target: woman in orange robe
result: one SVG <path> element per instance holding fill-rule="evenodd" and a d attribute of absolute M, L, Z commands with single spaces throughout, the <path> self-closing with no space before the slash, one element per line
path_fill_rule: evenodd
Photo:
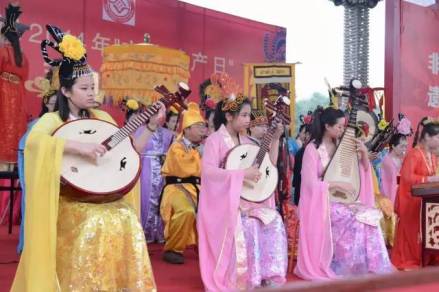
<path fill-rule="evenodd" d="M 400 183 L 395 204 L 395 210 L 399 218 L 394 246 L 392 250 L 391 258 L 394 265 L 401 270 L 409 270 L 419 268 L 421 260 L 420 221 L 421 199 L 412 196 L 411 189 L 413 185 L 426 182 L 439 182 L 439 176 L 435 175 L 437 164 L 436 156 L 434 154 L 439 147 L 439 123 L 430 121 L 428 118 L 423 118 L 419 124 L 415 135 L 413 147 L 408 153 L 403 162 L 400 172 Z M 426 262 L 433 260 L 433 258 L 429 258 Z M 422 127 L 421 133 L 419 133 L 420 127 Z"/>

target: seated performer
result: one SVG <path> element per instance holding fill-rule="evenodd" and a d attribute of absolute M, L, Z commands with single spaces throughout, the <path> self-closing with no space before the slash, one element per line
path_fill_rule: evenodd
<path fill-rule="evenodd" d="M 300 133 L 304 132 L 303 137 L 303 143 L 299 150 L 295 153 L 294 158 L 293 175 L 292 184 L 294 192 L 294 204 L 298 206 L 300 198 L 301 176 L 301 172 L 304 152 L 307 145 L 310 139 L 311 134 L 311 130 L 312 112 L 302 119 L 302 124 L 299 129 Z"/>
<path fill-rule="evenodd" d="M 170 108 L 167 114 L 166 115 L 166 120 L 165 125 L 164 127 L 166 128 L 175 134 L 175 133 L 177 129 L 179 118 L 179 113 L 174 107 L 170 107 Z"/>
<path fill-rule="evenodd" d="M 391 200 L 394 205 L 397 193 L 398 183 L 397 178 L 399 175 L 400 169 L 407 152 L 408 144 L 407 137 L 412 133 L 410 121 L 407 118 L 403 117 L 399 122 L 397 126 L 397 131 L 391 138 L 389 144 L 390 149 L 389 153 L 385 156 L 382 163 L 381 172 L 381 176 L 382 186 L 381 184 L 382 193 Z"/>
<path fill-rule="evenodd" d="M 216 131 L 209 136 L 206 141 L 203 156 L 201 177 L 202 181 L 197 221 L 197 227 L 199 238 L 200 270 L 206 291 L 231 291 L 241 289 L 250 289 L 264 285 L 273 284 L 282 284 L 285 280 L 287 264 L 287 245 L 284 226 L 280 216 L 274 208 L 273 197 L 260 204 L 245 202 L 240 198 L 242 188 L 245 181 L 257 182 L 262 175 L 256 165 L 243 170 L 227 170 L 222 168 L 222 164 L 230 150 L 237 145 L 254 142 L 241 133 L 248 128 L 250 121 L 251 105 L 249 100 L 240 94 L 235 99 L 233 95 L 217 104 L 214 118 Z M 282 127 L 278 127 L 274 135 L 271 147 L 270 158 L 275 164 L 277 157 L 278 145 Z"/>
<path fill-rule="evenodd" d="M 396 217 L 392 201 L 387 197 L 380 191 L 378 175 L 377 171 L 380 167 L 378 163 L 377 168 L 372 167 L 371 171 L 372 179 L 373 192 L 375 195 L 375 207 L 382 211 L 383 216 L 380 221 L 380 225 L 383 236 L 386 246 L 390 247 L 393 246 L 394 237 L 395 231 Z M 356 133 L 357 138 L 365 144 L 368 128 L 368 124 L 365 122 L 361 122 L 358 126 Z M 368 157 L 371 164 L 376 163 L 379 158 L 379 153 L 368 151 Z M 386 125 L 388 124 L 386 121 Z"/>
<path fill-rule="evenodd" d="M 288 148 L 290 153 L 294 156 L 295 156 L 297 152 L 307 144 L 307 140 L 309 140 L 309 133 L 307 130 L 307 124 L 306 122 L 302 120 L 302 122 L 300 126 L 299 127 L 298 133 L 295 138 L 295 139 L 291 137 L 288 139 Z M 309 112 L 307 117 L 311 115 Z"/>
<path fill-rule="evenodd" d="M 46 26 L 56 42 L 50 44 L 64 54 L 61 60 L 50 60 L 43 44 L 43 54 L 45 61 L 51 65 L 60 65 L 60 89 L 58 93 L 59 111 L 43 115 L 34 126 L 28 136 L 25 148 L 26 207 L 25 226 L 25 247 L 19 263 L 11 291 L 155 291 L 155 285 L 146 244 L 136 211 L 139 193 L 138 185 L 122 199 L 109 203 L 96 204 L 79 202 L 62 195 L 64 190 L 60 185 L 61 167 L 64 154 L 68 153 L 90 159 L 90 164 L 107 151 L 102 144 L 87 143 L 54 137 L 52 133 L 66 122 L 89 117 L 115 123 L 107 113 L 92 109 L 95 105 L 94 82 L 91 69 L 86 61 L 85 50 L 80 40 L 73 36 L 64 34 L 56 27 Z M 152 134 L 145 130 L 144 139 Z"/>
<path fill-rule="evenodd" d="M 414 138 L 413 147 L 407 154 L 402 164 L 400 172 L 400 182 L 395 204 L 395 209 L 399 219 L 397 226 L 395 241 L 391 256 L 393 264 L 400 270 L 410 270 L 419 268 L 421 262 L 420 255 L 421 255 L 420 228 L 420 221 L 421 199 L 412 196 L 411 190 L 413 185 L 426 182 L 439 182 L 439 176 L 436 175 L 437 162 L 435 153 L 439 147 L 439 122 L 425 117 L 419 123 Z M 426 259 L 427 264 L 430 262 L 438 264 L 439 257 Z"/>
<path fill-rule="evenodd" d="M 337 182 L 328 183 L 322 180 L 323 171 L 329 163 L 336 150 L 338 140 L 344 132 L 345 117 L 342 111 L 329 107 L 325 109 L 317 109 L 314 114 L 312 128 L 312 140 L 306 147 L 303 159 L 301 193 L 299 208 L 299 242 L 297 262 L 295 273 L 301 278 L 311 280 L 328 279 L 360 274 L 389 272 L 393 270 L 379 226 L 379 217 L 373 207 L 375 203 L 372 185 L 371 168 L 368 158 L 368 152 L 364 144 L 357 140 L 360 158 L 360 168 L 361 186 L 359 202 L 349 204 L 330 202 L 329 196 L 329 190 L 334 188 L 348 192 L 352 191 L 352 184 Z"/>
<path fill-rule="evenodd" d="M 157 125 L 148 124 L 140 128 L 135 132 L 134 137 L 141 135 L 145 130 L 144 128 L 153 133 L 151 137 L 146 143 L 136 143 L 137 150 L 141 155 L 141 161 L 142 165 L 141 172 L 141 222 L 147 242 L 150 243 L 155 242 L 164 243 L 164 227 L 159 208 L 160 195 L 165 181 L 161 175 L 161 170 L 166 152 L 167 152 L 174 138 L 174 132 L 167 128 Z"/>
<path fill-rule="evenodd" d="M 200 181 L 201 162 L 201 158 L 198 147 L 203 140 L 207 132 L 206 124 L 196 103 L 188 103 L 188 109 L 183 115 L 182 123 L 183 135 L 176 140 L 170 147 L 166 155 L 166 159 L 162 168 L 162 174 L 165 180 L 160 207 L 160 213 L 163 219 L 165 226 L 164 232 L 165 236 L 165 243 L 163 259 L 167 262 L 174 264 L 180 264 L 184 263 L 183 253 L 187 246 L 196 244 L 197 238 L 195 221 Z"/>

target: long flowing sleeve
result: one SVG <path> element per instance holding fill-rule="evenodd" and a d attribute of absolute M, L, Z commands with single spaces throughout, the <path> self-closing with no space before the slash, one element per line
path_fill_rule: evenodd
<path fill-rule="evenodd" d="M 422 154 L 419 149 L 415 148 L 409 151 L 404 160 L 400 170 L 400 175 L 401 177 L 395 205 L 396 214 L 400 215 L 401 213 L 408 212 L 407 210 L 415 210 L 419 213 L 418 206 L 420 206 L 421 199 L 417 197 L 413 197 L 411 193 L 411 189 L 413 185 L 425 182 L 428 175 L 428 171 L 425 167 L 423 160 Z"/>
<path fill-rule="evenodd" d="M 65 140 L 52 136 L 53 132 L 63 124 L 57 113 L 47 113 L 34 125 L 27 138 L 24 153 L 25 167 L 24 165 L 26 202 L 24 233 L 24 246 L 33 248 L 24 248 L 11 290 L 15 292 L 32 291 L 59 291 L 59 285 L 56 271 L 57 227 L 62 160 L 64 151 Z M 136 209 L 139 204 L 139 189 L 138 184 L 123 198 Z M 94 117 L 106 121 L 113 122 L 112 118 L 103 111 L 93 111 Z"/>
<path fill-rule="evenodd" d="M 400 171 L 401 177 L 401 182 L 411 185 L 413 185 L 426 182 L 427 175 L 420 174 L 418 170 L 419 168 L 419 162 L 422 161 L 420 150 L 415 148 L 409 152 L 404 160 Z"/>
<path fill-rule="evenodd" d="M 64 149 L 64 140 L 49 135 L 62 123 L 55 114 L 45 114 L 33 127 L 27 139 L 24 154 L 25 158 L 26 206 L 24 245 L 32 248 L 25 248 L 21 257 L 11 291 L 56 291 L 57 287 L 56 268 L 56 250 L 57 228 L 58 206 L 62 157 Z"/>
<path fill-rule="evenodd" d="M 336 278 L 336 276 L 330 268 L 333 252 L 331 232 L 329 195 L 328 184 L 320 179 L 320 173 L 322 168 L 318 153 L 313 143 L 310 143 L 306 148 L 303 158 L 301 175 L 302 179 L 300 192 L 301 196 L 299 204 L 299 220 L 300 224 L 299 231 L 299 242 L 297 262 L 295 272 L 299 277 L 310 280 Z"/>
<path fill-rule="evenodd" d="M 373 169 L 369 162 L 364 162 L 368 164 L 365 167 L 363 163 L 359 163 L 360 179 L 361 183 L 360 188 L 360 194 L 359 199 L 362 204 L 366 206 L 371 208 L 375 207 L 375 196 L 373 180 L 372 173 Z"/>
<path fill-rule="evenodd" d="M 236 277 L 235 269 L 237 260 L 235 250 L 235 230 L 238 223 L 240 195 L 244 178 L 244 170 L 226 170 L 221 168 L 221 163 L 227 152 L 226 146 L 220 133 L 216 132 L 207 139 L 204 150 L 202 161 L 200 198 L 197 219 L 197 226 L 199 238 L 199 245 L 200 267 L 202 279 L 206 290 L 211 291 L 226 291 L 236 286 L 234 282 Z"/>

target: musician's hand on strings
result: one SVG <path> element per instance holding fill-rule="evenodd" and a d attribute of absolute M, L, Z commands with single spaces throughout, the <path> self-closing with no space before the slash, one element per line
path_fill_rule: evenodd
<path fill-rule="evenodd" d="M 78 154 L 86 158 L 88 158 L 94 161 L 96 161 L 98 157 L 102 156 L 106 153 L 107 149 L 102 145 L 101 144 L 76 142 L 78 143 Z"/>
<path fill-rule="evenodd" d="M 106 153 L 107 149 L 102 145 L 101 144 L 89 143 L 78 142 L 78 141 L 67 140 L 64 147 L 64 153 L 68 153 L 82 156 L 88 158 L 89 158 L 96 162 L 96 161 L 99 156 L 103 156 Z"/>
<path fill-rule="evenodd" d="M 259 170 L 259 166 L 255 165 L 244 170 L 244 179 L 246 179 L 254 182 L 258 182 L 261 177 L 261 173 Z"/>
<path fill-rule="evenodd" d="M 369 158 L 369 153 L 367 148 L 364 144 L 360 139 L 355 139 L 356 144 L 357 148 L 357 151 L 360 155 L 363 160 L 368 160 Z"/>

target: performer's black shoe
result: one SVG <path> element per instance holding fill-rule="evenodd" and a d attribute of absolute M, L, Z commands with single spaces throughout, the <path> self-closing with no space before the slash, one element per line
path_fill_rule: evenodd
<path fill-rule="evenodd" d="M 184 262 L 184 258 L 182 254 L 180 253 L 175 252 L 171 251 L 166 251 L 163 255 L 163 260 L 169 263 L 174 264 L 183 264 Z"/>

